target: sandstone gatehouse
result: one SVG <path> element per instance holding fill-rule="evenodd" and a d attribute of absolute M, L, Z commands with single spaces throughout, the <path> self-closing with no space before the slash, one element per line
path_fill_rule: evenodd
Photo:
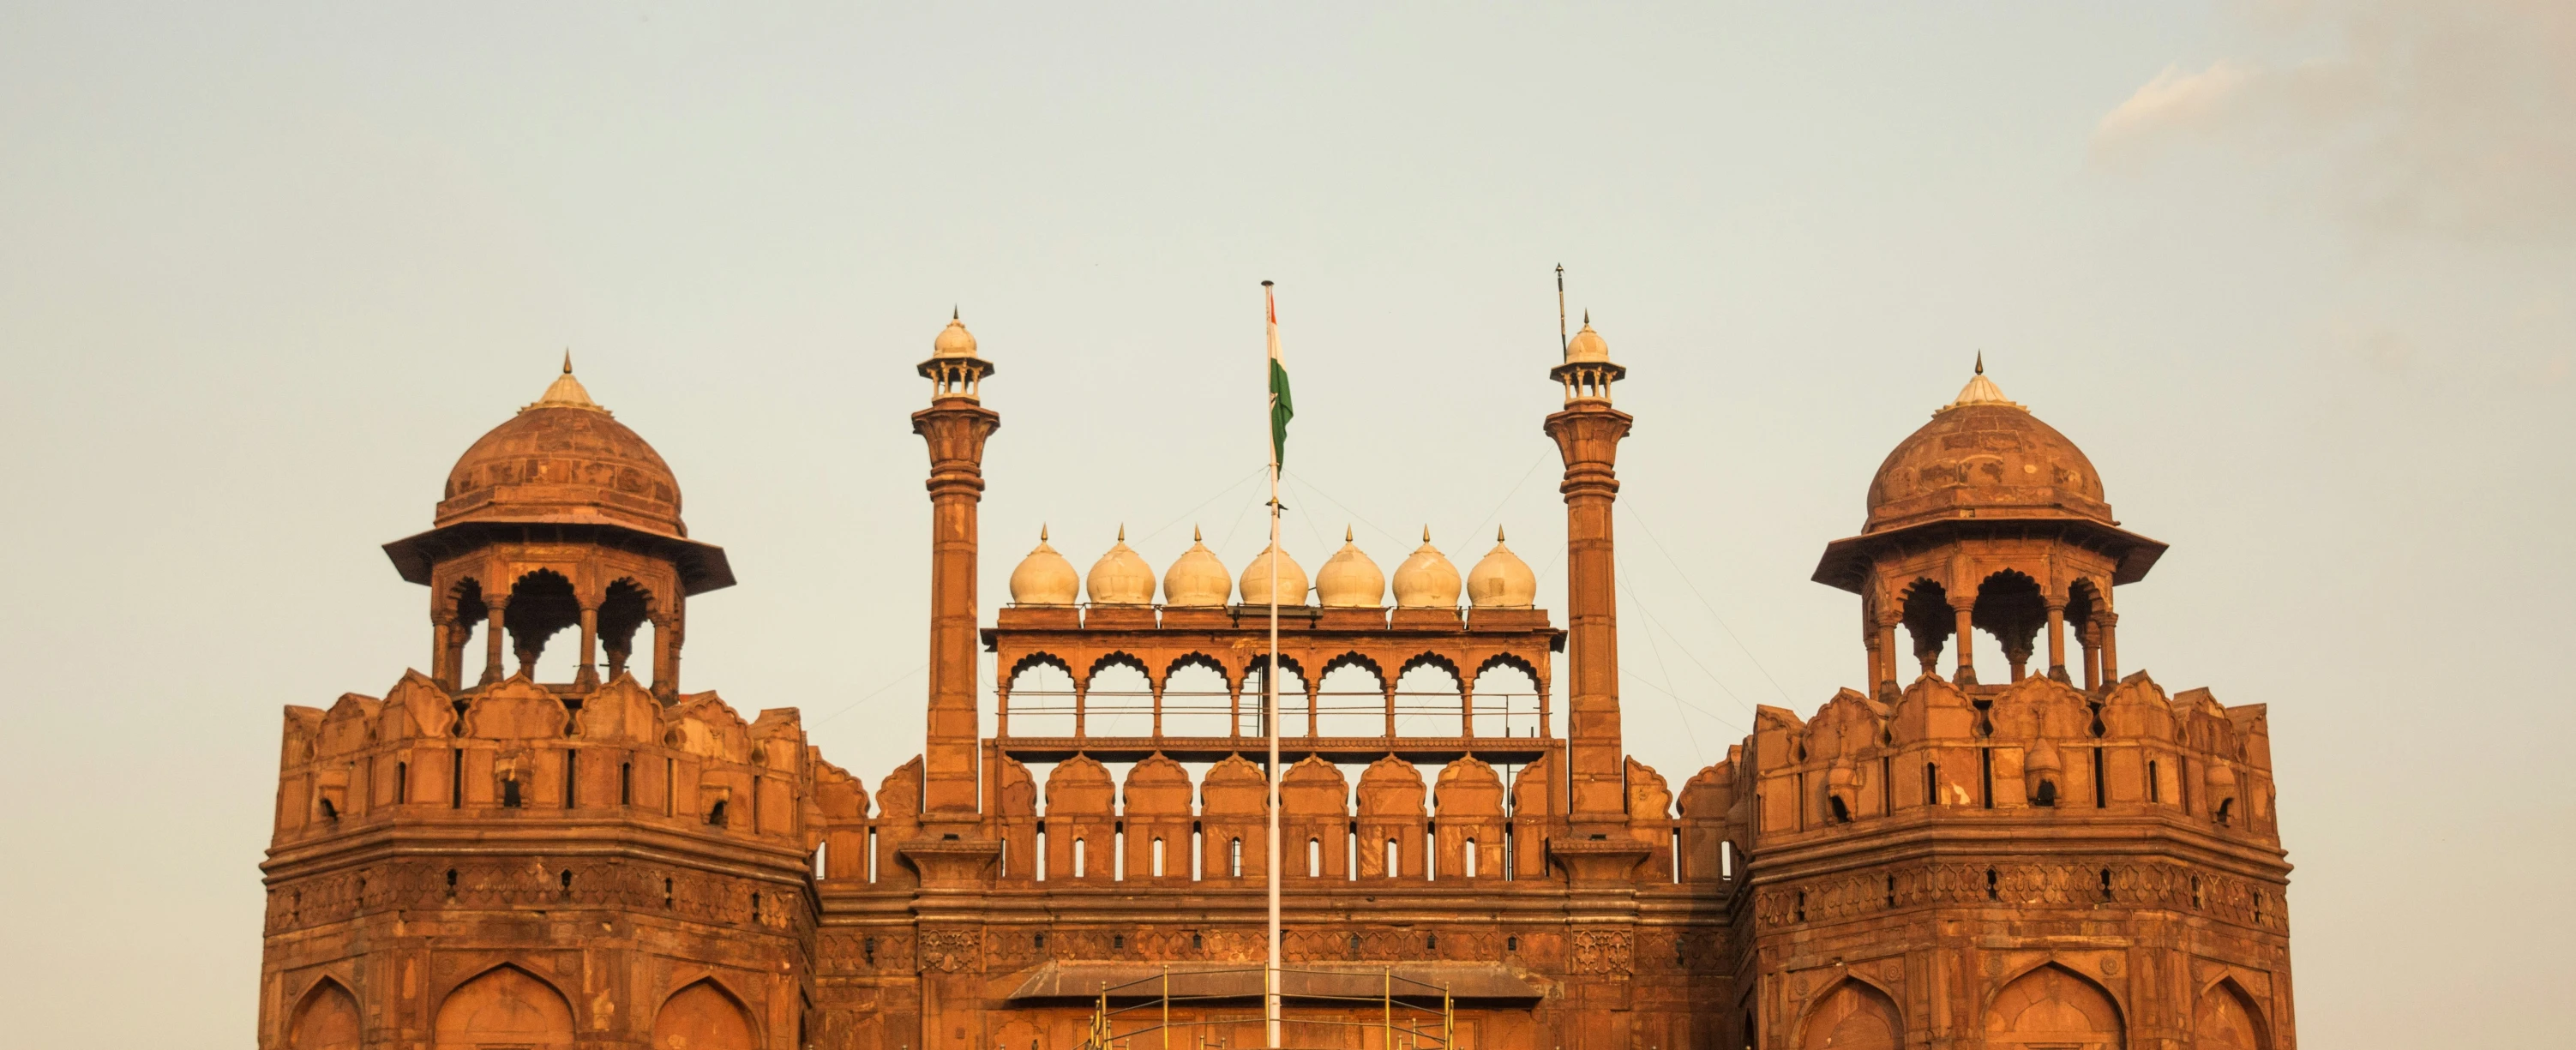
<path fill-rule="evenodd" d="M 1633 422 L 1610 398 L 1624 372 L 1588 323 L 1551 372 L 1566 400 L 1540 423 L 1562 454 L 1568 526 L 1564 621 L 1535 606 L 1536 574 L 1500 540 L 1464 574 L 1426 538 L 1390 575 L 1348 541 L 1309 577 L 1281 550 L 1234 574 L 1202 543 L 1157 573 L 1121 539 L 1084 574 L 1042 540 L 1009 574 L 1010 603 L 984 620 L 976 606 L 983 451 L 1001 419 L 980 397 L 994 366 L 954 320 L 920 368 L 934 396 L 911 420 L 928 447 L 932 574 L 926 736 L 911 763 L 857 777 L 809 747 L 795 708 L 742 711 L 680 684 L 689 599 L 735 583 L 724 550 L 688 535 L 677 480 L 651 446 L 591 399 L 570 370 L 456 462 L 429 530 L 384 546 L 398 571 L 430 594 L 428 671 L 406 671 L 385 694 L 287 709 L 267 889 L 258 1044 L 276 1050 L 653 1047 L 657 1050 L 1196 1050 L 1261 1046 L 1267 716 L 1281 719 L 1289 1044 L 1355 1050 L 1626 1050 L 2294 1047 L 2284 856 L 2276 828 L 2265 710 L 2122 672 L 2114 588 L 2144 578 L 2165 546 L 2121 526 L 2086 455 L 1979 373 L 1878 468 L 1859 534 L 1827 544 L 1812 578 L 1855 594 L 1863 678 L 1807 714 L 1765 706 L 1722 762 L 1670 779 L 1626 754 L 1617 681 L 1614 455 Z M 1274 556 L 1286 621 L 1275 669 L 1266 642 Z M 569 681 L 535 680 L 547 646 L 579 647 Z M 1978 666 L 1963 638 L 1993 637 L 2008 666 Z M 1270 673 L 1284 702 L 1261 710 Z"/>

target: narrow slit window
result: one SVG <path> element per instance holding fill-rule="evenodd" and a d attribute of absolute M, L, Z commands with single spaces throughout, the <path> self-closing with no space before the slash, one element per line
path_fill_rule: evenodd
<path fill-rule="evenodd" d="M 1229 878 L 1239 878 L 1243 876 L 1243 853 L 1242 840 L 1238 838 L 1230 839 L 1229 856 Z"/>
<path fill-rule="evenodd" d="M 1087 861 L 1086 854 L 1086 841 L 1080 837 L 1073 842 L 1072 850 L 1073 878 L 1085 878 Z"/>
<path fill-rule="evenodd" d="M 2103 747 L 2097 746 L 2092 749 L 2093 758 L 2092 768 L 2094 801 L 2097 809 L 2107 807 L 2107 778 L 2105 766 L 2105 753 Z"/>
<path fill-rule="evenodd" d="M 1155 878 L 1165 877 L 1165 840 L 1159 836 L 1151 839 L 1150 875 Z"/>
<path fill-rule="evenodd" d="M 396 767 L 394 793 L 396 803 L 408 803 L 408 762 L 397 762 Z"/>
<path fill-rule="evenodd" d="M 577 804 L 577 751 L 566 750 L 564 758 L 564 773 L 562 789 L 563 807 L 567 809 L 575 808 Z"/>
<path fill-rule="evenodd" d="M 1479 846 L 1476 840 L 1468 839 L 1463 842 L 1462 870 L 1461 875 L 1466 878 L 1473 879 L 1479 876 Z"/>
<path fill-rule="evenodd" d="M 1981 748 L 1980 752 L 1981 774 L 1981 791 L 1983 808 L 1992 809 L 1995 805 L 1993 774 L 1993 757 L 1991 748 Z"/>
<path fill-rule="evenodd" d="M 1322 874 L 1322 850 L 1319 838 L 1310 838 L 1308 845 L 1308 859 L 1309 877 L 1320 878 Z"/>
<path fill-rule="evenodd" d="M 633 802 L 632 762 L 622 762 L 620 768 L 619 805 L 624 806 L 631 806 Z"/>
<path fill-rule="evenodd" d="M 463 791 L 463 755 L 461 749 L 451 750 L 451 808 L 461 808 Z"/>
<path fill-rule="evenodd" d="M 2155 760 L 2150 760 L 2147 764 L 2147 774 L 2149 799 L 2150 803 L 2161 803 L 2161 793 L 2160 764 Z"/>

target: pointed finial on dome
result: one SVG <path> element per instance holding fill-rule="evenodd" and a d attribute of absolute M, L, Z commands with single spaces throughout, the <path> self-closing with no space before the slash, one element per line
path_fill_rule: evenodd
<path fill-rule="evenodd" d="M 1043 544 L 1048 538 L 1048 529 L 1047 525 L 1042 523 L 1041 530 L 1041 540 Z"/>
<path fill-rule="evenodd" d="M 1124 539 L 1124 526 L 1122 522 L 1117 529 L 1116 537 L 1117 541 L 1123 543 Z"/>
<path fill-rule="evenodd" d="M 1589 321 L 1588 306 L 1583 313 L 1583 324 L 1588 327 L 1590 323 Z"/>
<path fill-rule="evenodd" d="M 1346 523 L 1345 538 L 1346 543 L 1353 542 L 1354 538 L 1353 527 Z"/>
<path fill-rule="evenodd" d="M 574 376 L 568 347 L 564 353 L 562 370 L 537 401 L 522 407 L 521 412 L 539 408 L 569 408 L 608 413 L 605 409 L 593 402 L 582 385 Z"/>
<path fill-rule="evenodd" d="M 2026 410 L 2024 406 L 2012 402 L 2002 394 L 1998 386 L 1984 374 L 1981 348 L 1976 354 L 1974 371 L 1971 379 L 1952 402 L 1935 411 L 1935 415 L 1957 408 L 1970 405 L 1997 405 Z"/>
<path fill-rule="evenodd" d="M 961 320 L 961 311 L 958 304 L 952 302 L 952 321 Z"/>
<path fill-rule="evenodd" d="M 1497 531 L 1497 543 L 1505 542 L 1505 532 L 1504 527 L 1498 524 Z"/>
<path fill-rule="evenodd" d="M 1198 525 L 1194 524 L 1193 529 L 1193 538 L 1194 542 L 1200 542 L 1204 540 L 1200 529 Z"/>
<path fill-rule="evenodd" d="M 1428 529 L 1427 523 L 1423 528 L 1422 533 L 1422 539 L 1424 543 L 1429 543 L 1431 539 L 1429 527 Z"/>

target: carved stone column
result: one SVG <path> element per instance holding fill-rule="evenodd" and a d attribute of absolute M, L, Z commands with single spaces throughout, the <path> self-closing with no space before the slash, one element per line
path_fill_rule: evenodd
<path fill-rule="evenodd" d="M 480 684 L 489 685 L 501 681 L 504 676 L 504 650 L 506 597 L 487 599 L 487 614 L 486 665 L 480 677 Z"/>

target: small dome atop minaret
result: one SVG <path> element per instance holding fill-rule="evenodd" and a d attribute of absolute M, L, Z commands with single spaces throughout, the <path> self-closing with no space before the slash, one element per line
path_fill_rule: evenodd
<path fill-rule="evenodd" d="M 1240 576 L 1238 589 L 1243 606 L 1267 606 L 1271 600 L 1271 559 L 1277 557 L 1278 603 L 1284 607 L 1303 607 L 1308 590 L 1308 577 L 1293 557 L 1273 546 L 1258 555 Z"/>
<path fill-rule="evenodd" d="M 1148 563 L 1124 543 L 1123 524 L 1118 531 L 1117 541 L 1095 564 L 1086 576 L 1086 588 L 1092 605 L 1135 606 L 1152 604 L 1156 578 Z"/>
<path fill-rule="evenodd" d="M 1550 376 L 1564 385 L 1566 402 L 1570 408 L 1581 403 L 1610 404 L 1612 385 L 1625 377 L 1625 368 L 1611 360 L 1606 341 L 1591 325 L 1587 310 L 1583 326 L 1565 345 L 1563 362 L 1550 370 Z"/>
<path fill-rule="evenodd" d="M 1334 554 L 1317 573 L 1315 590 L 1322 606 L 1342 608 L 1378 608 L 1382 606 L 1385 592 L 1385 576 L 1373 560 L 1355 546 L 1350 528 L 1346 526 L 1345 545 Z"/>
<path fill-rule="evenodd" d="M 1198 530 L 1194 527 L 1192 547 L 1181 555 L 1166 571 L 1163 582 L 1165 605 L 1173 607 L 1222 607 L 1232 593 L 1233 581 L 1230 572 L 1204 543 Z"/>
<path fill-rule="evenodd" d="M 1040 542 L 1013 571 L 1008 582 L 1013 604 L 1027 606 L 1070 606 L 1076 604 L 1080 591 L 1080 579 L 1069 562 L 1047 543 L 1046 530 L 1042 526 Z"/>
<path fill-rule="evenodd" d="M 935 337 L 933 358 L 973 358 L 977 356 L 978 346 L 976 339 L 963 324 L 957 311 L 953 308 L 951 322 Z"/>
<path fill-rule="evenodd" d="M 1430 541 L 1427 525 L 1423 533 L 1423 544 L 1400 565 L 1393 577 L 1393 588 L 1397 605 L 1404 608 L 1436 608 L 1455 609 L 1462 589 L 1462 578 L 1453 564 Z"/>
<path fill-rule="evenodd" d="M 951 322 L 935 337 L 932 356 L 919 364 L 916 371 L 934 382 L 934 401 L 961 399 L 972 402 L 980 400 L 980 381 L 998 371 L 991 362 L 980 358 L 977 339 L 966 329 L 953 306 Z"/>
<path fill-rule="evenodd" d="M 1610 359 L 1606 341 L 1590 324 L 1587 311 L 1583 326 L 1569 341 L 1565 350 L 1565 363 L 1608 363 Z"/>
<path fill-rule="evenodd" d="M 1533 607 L 1537 588 L 1535 576 L 1527 564 L 1505 545 L 1503 529 L 1498 528 L 1496 545 L 1471 571 L 1467 580 L 1467 589 L 1473 608 L 1524 609 Z"/>

